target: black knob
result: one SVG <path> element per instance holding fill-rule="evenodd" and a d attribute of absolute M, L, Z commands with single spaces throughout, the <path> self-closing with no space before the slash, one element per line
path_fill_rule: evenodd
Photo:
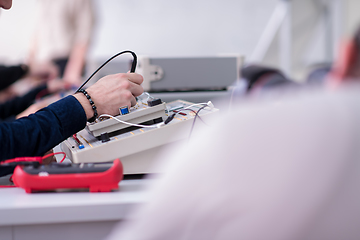
<path fill-rule="evenodd" d="M 103 143 L 111 140 L 110 139 L 108 132 L 104 132 L 106 133 L 102 133 L 100 137 L 100 138 Z"/>
<path fill-rule="evenodd" d="M 150 107 L 158 105 L 162 103 L 162 100 L 160 98 L 157 98 L 149 100 L 147 102 Z"/>

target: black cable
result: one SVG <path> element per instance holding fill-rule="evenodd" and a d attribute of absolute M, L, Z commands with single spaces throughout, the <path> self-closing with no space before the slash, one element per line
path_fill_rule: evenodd
<path fill-rule="evenodd" d="M 197 117 L 205 124 L 206 124 L 203 120 L 198 114 L 198 113 L 200 110 L 200 109 L 202 110 L 203 108 L 208 106 L 208 104 L 203 104 L 202 103 L 203 107 L 198 110 L 198 112 L 196 112 L 196 111 L 190 108 L 181 109 L 177 111 L 174 111 L 174 113 L 172 115 L 168 116 L 168 118 L 164 121 L 165 125 L 166 125 L 172 121 L 174 119 L 175 115 L 181 113 L 183 111 L 187 110 L 192 112 L 195 113 L 195 118 Z"/>
<path fill-rule="evenodd" d="M 208 106 L 209 105 L 205 105 L 203 106 L 197 111 L 193 121 L 191 129 L 189 135 L 188 139 L 190 139 L 190 137 L 192 133 L 195 123 L 197 117 L 200 117 L 199 114 L 200 111 L 204 109 L 204 108 Z"/>
<path fill-rule="evenodd" d="M 165 125 L 171 122 L 174 118 L 176 114 L 177 113 L 174 113 L 168 117 L 164 122 Z"/>
<path fill-rule="evenodd" d="M 123 54 L 126 53 L 131 53 L 133 57 L 133 60 L 130 72 L 133 73 L 134 73 L 136 68 L 137 62 L 137 57 L 135 53 L 131 51 L 127 50 L 116 54 L 110 58 L 105 62 L 95 71 L 92 74 L 76 91 L 75 93 L 76 93 L 85 86 L 92 77 L 102 68 L 108 63 L 112 60 L 118 56 Z"/>
<path fill-rule="evenodd" d="M 196 114 L 198 113 L 194 110 L 189 108 L 190 109 L 181 109 L 175 113 L 177 114 L 183 111 L 188 110 L 194 113 L 195 114 Z M 198 118 L 205 124 L 206 124 L 200 116 L 198 115 Z M 208 106 L 207 104 L 206 106 Z"/>
<path fill-rule="evenodd" d="M 203 122 L 206 126 L 207 125 L 204 120 L 199 116 L 201 115 L 198 115 L 198 119 L 202 121 L 202 124 Z M 195 113 L 196 115 L 196 112 Z"/>

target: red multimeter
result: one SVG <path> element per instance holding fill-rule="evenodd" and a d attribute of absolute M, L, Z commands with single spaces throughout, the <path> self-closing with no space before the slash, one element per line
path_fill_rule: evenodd
<path fill-rule="evenodd" d="M 23 166 L 19 165 L 14 169 L 13 180 L 16 186 L 24 189 L 28 193 L 36 191 L 46 191 L 58 189 L 72 189 L 89 188 L 89 192 L 109 192 L 114 189 L 118 189 L 118 184 L 123 178 L 123 166 L 120 160 L 116 159 L 113 163 L 82 163 L 78 164 L 70 163 L 50 163 L 49 165 L 29 166 Z"/>

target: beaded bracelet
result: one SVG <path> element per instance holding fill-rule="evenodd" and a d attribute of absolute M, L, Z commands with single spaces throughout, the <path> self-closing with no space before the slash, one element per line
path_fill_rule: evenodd
<path fill-rule="evenodd" d="M 91 98 L 91 96 L 83 89 L 79 89 L 78 92 L 80 92 L 84 94 L 89 101 L 91 105 L 94 112 L 94 113 L 93 117 L 88 120 L 88 122 L 94 122 L 95 120 L 98 116 L 97 108 L 96 108 L 95 104 Z"/>

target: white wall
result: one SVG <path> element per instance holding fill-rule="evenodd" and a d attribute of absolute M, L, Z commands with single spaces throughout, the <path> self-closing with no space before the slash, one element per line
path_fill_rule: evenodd
<path fill-rule="evenodd" d="M 13 0 L 13 6 L 11 10 L 6 10 L 0 9 L 0 62 L 15 62 L 24 59 L 26 53 L 29 47 L 31 35 L 34 29 L 36 10 L 34 6 L 36 0 Z"/>
<path fill-rule="evenodd" d="M 122 0 L 107 0 L 95 2 L 99 9 L 99 28 L 94 51 L 94 56 L 108 56 L 119 50 L 126 49 L 132 49 L 140 54 L 155 56 L 204 56 L 225 53 L 237 53 L 250 54 L 256 43 L 273 9 L 276 0 L 185 0 L 178 1 L 158 0 L 136 0 L 132 1 Z"/>
<path fill-rule="evenodd" d="M 176 1 L 162 0 L 93 0 L 97 10 L 97 24 L 90 55 L 91 59 L 105 59 L 122 50 L 129 49 L 141 55 L 173 57 L 182 56 L 213 56 L 219 54 L 239 53 L 249 57 L 256 45 L 276 5 L 279 0 L 180 0 Z M 300 76 L 309 64 L 326 60 L 327 52 L 324 48 L 324 35 L 320 30 L 319 36 L 314 35 L 319 17 L 319 9 L 314 5 L 315 0 L 293 0 L 293 36 L 292 61 L 293 75 Z M 25 59 L 35 22 L 36 10 L 36 0 L 14 0 L 12 9 L 8 11 L 0 10 L 0 62 L 15 62 Z M 342 25 L 345 34 L 349 35 L 357 24 L 359 18 L 360 0 L 325 0 L 323 1 L 339 1 L 344 3 L 344 21 Z M 265 63 L 278 66 L 278 43 L 274 41 L 265 58 Z"/>
<path fill-rule="evenodd" d="M 345 34 L 348 36 L 354 32 L 357 27 L 359 27 L 360 23 L 360 1 L 358 0 L 347 0 L 347 3 L 345 7 L 344 13 L 345 17 L 344 22 L 345 20 Z"/>
<path fill-rule="evenodd" d="M 130 49 L 140 54 L 155 56 L 203 56 L 227 53 L 235 53 L 250 54 L 256 43 L 274 6 L 275 0 L 183 0 L 179 1 L 157 0 L 135 0 L 131 1 L 123 0 L 96 0 L 97 13 L 98 21 L 91 54 L 92 57 L 108 57 L 121 50 Z M 2 11 L 0 15 L 0 59 L 15 60 L 24 57 L 27 49 L 31 31 L 33 28 L 35 12 L 35 0 L 14 0 L 13 8 L 8 11 Z"/>

